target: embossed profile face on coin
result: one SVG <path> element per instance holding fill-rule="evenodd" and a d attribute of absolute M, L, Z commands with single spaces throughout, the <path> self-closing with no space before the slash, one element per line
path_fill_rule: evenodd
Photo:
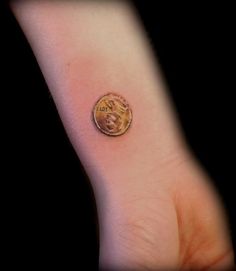
<path fill-rule="evenodd" d="M 94 120 L 97 127 L 100 131 L 108 135 L 112 136 L 116 136 L 124 134 L 130 126 L 132 119 L 132 113 L 129 105 L 125 99 L 121 96 L 113 93 L 108 93 L 110 94 L 105 95 L 97 101 L 94 108 L 93 113 Z"/>

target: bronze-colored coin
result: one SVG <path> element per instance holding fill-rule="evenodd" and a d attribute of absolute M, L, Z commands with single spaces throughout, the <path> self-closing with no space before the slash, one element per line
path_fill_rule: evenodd
<path fill-rule="evenodd" d="M 97 127 L 100 131 L 108 135 L 112 136 L 116 136 L 124 134 L 130 126 L 132 119 L 132 112 L 129 105 L 125 99 L 121 96 L 116 94 L 110 93 L 105 95 L 97 101 L 94 108 L 93 113 L 94 120 Z"/>

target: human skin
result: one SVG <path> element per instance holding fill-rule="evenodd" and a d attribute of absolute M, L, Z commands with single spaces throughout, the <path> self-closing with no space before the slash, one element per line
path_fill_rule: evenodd
<path fill-rule="evenodd" d="M 68 135 L 88 175 L 94 190 L 98 211 L 100 238 L 100 269 L 105 270 L 229 270 L 233 267 L 233 252 L 224 211 L 220 200 L 207 176 L 192 155 L 181 132 L 159 68 L 154 59 L 151 49 L 130 5 L 124 1 L 22 1 L 10 1 L 11 7 L 30 43 L 51 92 Z M 92 119 L 92 110 L 97 100 L 109 91 L 123 96 L 131 106 L 133 114 L 132 124 L 125 134 L 115 137 L 110 137 L 102 133 L 96 128 Z"/>

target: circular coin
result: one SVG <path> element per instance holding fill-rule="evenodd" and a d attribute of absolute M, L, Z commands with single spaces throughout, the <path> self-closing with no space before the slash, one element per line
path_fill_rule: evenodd
<path fill-rule="evenodd" d="M 94 120 L 97 127 L 100 131 L 108 135 L 113 136 L 117 136 L 125 133 L 129 127 L 131 123 L 132 119 L 132 113 L 129 105 L 125 99 L 121 95 L 110 93 L 105 95 L 97 101 L 94 107 L 93 114 Z"/>

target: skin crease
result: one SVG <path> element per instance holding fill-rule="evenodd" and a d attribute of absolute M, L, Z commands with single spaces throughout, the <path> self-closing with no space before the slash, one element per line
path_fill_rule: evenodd
<path fill-rule="evenodd" d="M 97 204 L 100 228 L 100 266 L 102 270 L 228 270 L 233 266 L 233 254 L 225 216 L 219 199 L 206 175 L 192 156 L 179 129 L 169 98 L 166 94 L 166 87 L 148 44 L 130 6 L 123 1 L 11 1 L 11 7 L 31 45 L 54 99 L 66 130 L 77 153 L 85 168 L 93 186 Z M 117 92 L 127 100 L 133 110 L 133 120 L 130 128 L 124 135 L 117 137 L 109 137 L 99 132 L 92 120 L 93 107 L 98 99 L 109 92 Z"/>

